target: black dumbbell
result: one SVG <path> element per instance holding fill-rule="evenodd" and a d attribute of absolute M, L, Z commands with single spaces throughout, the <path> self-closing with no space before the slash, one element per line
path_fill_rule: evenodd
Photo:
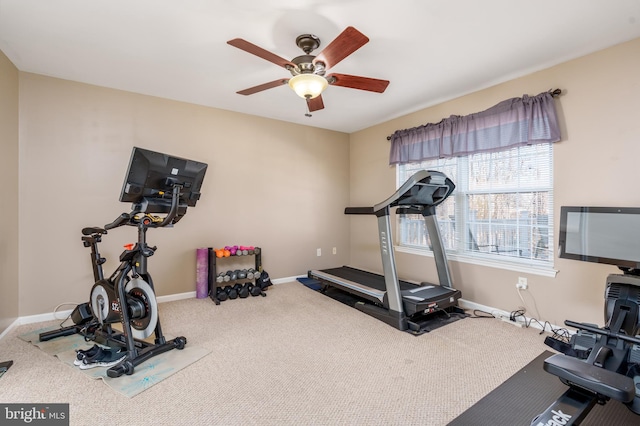
<path fill-rule="evenodd" d="M 229 299 L 235 299 L 238 297 L 238 293 L 236 289 L 234 287 L 230 286 L 226 286 L 224 289 L 227 294 Z"/>
<path fill-rule="evenodd" d="M 262 294 L 262 289 L 258 286 L 252 285 L 254 284 L 249 283 L 248 288 L 250 295 L 256 297 L 254 296 L 258 296 Z"/>
<path fill-rule="evenodd" d="M 243 280 L 247 278 L 247 271 L 245 268 L 237 273 L 237 277 L 239 280 Z"/>
<path fill-rule="evenodd" d="M 239 283 L 238 283 L 234 285 L 234 289 L 236 290 L 239 297 L 241 298 L 245 298 L 249 296 L 249 291 L 247 287 L 246 286 Z"/>
<path fill-rule="evenodd" d="M 220 301 L 224 301 L 228 299 L 228 295 L 225 290 L 224 288 L 218 287 L 216 290 L 216 298 Z"/>

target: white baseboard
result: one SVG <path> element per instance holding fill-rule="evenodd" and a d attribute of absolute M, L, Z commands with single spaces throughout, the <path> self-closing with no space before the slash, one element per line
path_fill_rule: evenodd
<path fill-rule="evenodd" d="M 458 300 L 460 308 L 467 310 L 477 310 L 485 312 L 490 314 L 497 318 L 504 316 L 509 316 L 511 312 L 504 311 L 499 309 L 469 301 L 462 298 Z"/>
<path fill-rule="evenodd" d="M 174 301 L 187 299 L 192 298 L 196 298 L 196 291 L 192 291 L 194 292 L 189 292 L 170 295 L 162 296 L 158 296 L 156 299 L 158 303 L 162 303 Z"/>
<path fill-rule="evenodd" d="M 512 313 L 503 310 L 480 304 L 462 299 L 458 300 L 460 308 L 467 310 L 479 310 L 490 314 L 499 319 L 504 317 L 509 318 Z M 531 318 L 524 316 L 524 318 L 520 317 L 516 318 L 516 322 L 522 326 L 527 325 L 536 329 L 543 330 L 545 322 L 541 320 L 537 319 L 532 320 Z M 548 323 L 552 329 L 562 329 L 563 327 Z M 569 330 L 570 333 L 573 333 Z"/>
<path fill-rule="evenodd" d="M 293 277 L 288 277 L 275 279 L 271 279 L 271 282 L 274 284 L 279 284 L 296 281 L 298 277 L 299 276 L 291 276 Z"/>
<path fill-rule="evenodd" d="M 21 325 L 57 320 L 61 321 L 68 317 L 72 313 L 73 309 L 69 310 L 59 311 L 53 312 L 19 317 L 5 330 L 0 335 L 0 340 L 13 329 Z M 158 303 L 162 303 L 192 298 L 196 298 L 196 291 L 188 292 L 163 296 L 159 296 L 156 298 Z M 279 284 L 296 281 L 297 276 L 290 277 L 287 277 L 275 279 L 271 279 L 272 284 Z"/>
<path fill-rule="evenodd" d="M 19 325 L 35 323 L 56 320 L 62 321 L 70 315 L 74 310 L 65 310 L 63 311 L 59 311 L 41 314 L 19 317 L 18 319 Z"/>
<path fill-rule="evenodd" d="M 20 325 L 20 318 L 18 318 L 14 320 L 12 324 L 11 324 L 1 333 L 0 334 L 0 340 L 12 330 L 16 327 Z"/>
<path fill-rule="evenodd" d="M 68 317 L 72 313 L 73 309 L 69 310 L 59 311 L 53 312 L 19 317 L 5 330 L 0 335 L 0 340 L 13 329 L 18 326 L 28 324 L 57 320 L 61 321 Z M 196 298 L 196 291 L 188 292 L 163 296 L 159 296 L 156 298 L 158 303 L 162 303 L 192 298 Z M 271 280 L 273 284 L 279 284 L 287 282 L 295 281 L 297 277 L 284 277 L 286 278 L 273 279 Z"/>

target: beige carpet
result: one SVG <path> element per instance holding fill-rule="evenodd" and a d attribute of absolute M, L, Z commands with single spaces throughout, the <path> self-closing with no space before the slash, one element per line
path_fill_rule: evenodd
<path fill-rule="evenodd" d="M 165 334 L 186 336 L 189 344 L 212 351 L 209 355 L 131 399 L 109 390 L 100 382 L 76 373 L 55 358 L 18 338 L 21 334 L 56 323 L 26 325 L 14 329 L 0 343 L 0 360 L 14 359 L 14 365 L 0 380 L 0 402 L 70 403 L 71 425 L 441 425 L 445 425 L 507 379 L 547 348 L 537 329 L 521 329 L 494 319 L 463 319 L 421 336 L 409 335 L 311 290 L 296 282 L 270 286 L 268 296 L 225 301 L 217 307 L 208 299 L 192 299 L 160 304 L 160 316 Z"/>

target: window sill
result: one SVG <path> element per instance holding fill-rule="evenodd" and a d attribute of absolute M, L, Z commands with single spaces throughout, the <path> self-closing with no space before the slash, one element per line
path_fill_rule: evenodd
<path fill-rule="evenodd" d="M 489 267 L 513 271 L 554 278 L 557 275 L 558 271 L 549 266 L 538 266 L 522 264 L 514 262 L 503 262 L 491 259 L 484 259 L 451 253 L 446 253 L 446 259 L 460 262 Z M 422 256 L 433 257 L 432 252 L 416 248 L 401 246 L 394 246 L 394 250 L 397 252 L 417 255 Z"/>

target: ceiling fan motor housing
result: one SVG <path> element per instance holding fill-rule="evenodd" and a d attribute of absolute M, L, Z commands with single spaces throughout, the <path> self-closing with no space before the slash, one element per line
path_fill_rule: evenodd
<path fill-rule="evenodd" d="M 317 36 L 310 34 L 304 34 L 296 37 L 296 45 L 304 51 L 307 55 L 311 52 L 316 49 L 320 46 L 320 40 Z"/>
<path fill-rule="evenodd" d="M 325 75 L 325 68 L 323 62 L 312 63 L 316 56 L 310 55 L 301 55 L 291 60 L 296 66 L 289 69 L 292 75 L 304 74 L 313 73 L 320 75 Z"/>

